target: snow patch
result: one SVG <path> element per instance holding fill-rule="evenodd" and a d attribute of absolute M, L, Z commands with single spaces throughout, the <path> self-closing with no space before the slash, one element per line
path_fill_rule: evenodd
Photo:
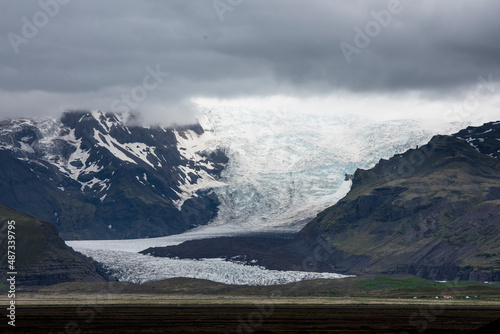
<path fill-rule="evenodd" d="M 108 134 L 103 134 L 94 130 L 93 138 L 98 141 L 97 142 L 97 146 L 98 145 L 105 148 L 110 151 L 113 155 L 123 161 L 128 162 L 135 164 L 137 163 L 118 148 L 119 147 L 123 149 L 119 143 L 113 138 Z M 104 139 L 101 139 L 101 135 L 102 137 Z"/>
<path fill-rule="evenodd" d="M 23 142 L 20 142 L 21 150 L 25 151 L 32 154 L 35 153 L 35 152 L 31 146 Z"/>
<path fill-rule="evenodd" d="M 182 206 L 186 200 L 199 196 L 196 194 L 199 190 L 211 188 L 209 189 L 225 186 L 226 184 L 215 179 L 209 174 L 204 170 L 196 171 L 196 175 L 198 176 L 196 183 L 191 183 L 191 181 L 186 182 L 178 186 L 181 191 L 180 193 L 172 189 L 181 199 L 172 201 L 179 211 L 181 211 Z"/>
<path fill-rule="evenodd" d="M 484 132 L 477 134 L 475 135 L 481 135 L 489 133 L 493 131 L 493 129 L 489 129 Z"/>
<path fill-rule="evenodd" d="M 178 182 L 178 188 L 180 191 L 170 188 L 177 194 L 180 199 L 172 201 L 180 212 L 185 201 L 197 196 L 199 190 L 224 186 L 226 184 L 217 180 L 206 171 L 214 169 L 214 165 L 199 153 L 213 149 L 214 135 L 210 132 L 205 132 L 199 136 L 194 130 L 184 130 L 186 131 L 173 130 L 177 140 L 177 149 L 180 154 L 186 161 L 190 162 L 190 166 L 186 165 L 178 166 L 184 176 Z M 192 179 L 191 174 L 196 176 L 196 183 Z"/>

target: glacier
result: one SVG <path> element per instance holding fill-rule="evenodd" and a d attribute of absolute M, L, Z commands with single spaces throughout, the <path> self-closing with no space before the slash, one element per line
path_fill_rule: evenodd
<path fill-rule="evenodd" d="M 435 133 L 416 120 L 402 120 L 380 121 L 353 114 L 317 113 L 313 111 L 291 112 L 243 107 L 220 107 L 216 108 L 201 108 L 199 122 L 205 132 L 200 136 L 193 136 L 186 132 L 182 137 L 177 135 L 184 154 L 193 159 L 203 152 L 221 148 L 229 158 L 229 162 L 217 183 L 208 183 L 199 187 L 207 187 L 216 193 L 221 203 L 217 217 L 209 224 L 178 235 L 150 239 L 90 241 L 67 241 L 68 245 L 103 264 L 116 279 L 139 283 L 173 277 L 185 277 L 202 278 L 229 284 L 264 285 L 286 283 L 306 279 L 344 277 L 340 274 L 296 272 L 283 272 L 216 259 L 190 260 L 151 257 L 136 253 L 147 248 L 176 245 L 188 240 L 262 232 L 297 232 L 314 216 L 346 195 L 351 186 L 351 181 L 345 179 L 345 174 L 353 174 L 357 168 L 369 169 L 379 161 L 428 142 Z M 444 131 L 451 132 L 460 128 L 463 124 L 457 124 Z M 192 190 L 185 187 L 186 196 L 192 196 Z M 177 205 L 181 210 L 181 201 Z"/>
<path fill-rule="evenodd" d="M 353 174 L 357 168 L 369 169 L 382 158 L 386 159 L 429 141 L 434 134 L 415 120 L 397 120 L 378 122 L 352 114 L 341 115 L 310 112 L 293 113 L 244 107 L 219 108 L 215 109 L 202 109 L 199 121 L 206 133 L 210 133 L 211 142 L 208 146 L 222 147 L 229 158 L 229 164 L 222 173 L 222 185 L 213 189 L 222 203 L 217 217 L 211 224 L 211 228 L 231 229 L 236 233 L 244 231 L 296 232 L 318 213 L 330 206 L 346 195 L 351 186 L 351 181 L 345 179 L 345 174 Z"/>
<path fill-rule="evenodd" d="M 103 264 L 109 275 L 120 281 L 125 281 L 135 283 L 143 283 L 177 277 L 182 277 L 204 279 L 227 284 L 240 285 L 269 285 L 284 284 L 298 281 L 316 279 L 336 279 L 350 276 L 332 273 L 319 273 L 313 272 L 269 270 L 259 266 L 246 265 L 217 258 L 196 260 L 176 259 L 157 257 L 122 251 L 98 250 L 84 250 L 84 254 Z"/>

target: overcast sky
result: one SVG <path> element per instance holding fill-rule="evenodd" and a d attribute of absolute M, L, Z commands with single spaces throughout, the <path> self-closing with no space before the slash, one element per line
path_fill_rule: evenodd
<path fill-rule="evenodd" d="M 56 115 L 67 109 L 135 110 L 142 112 L 148 122 L 182 123 L 194 120 L 195 104 L 218 104 L 243 103 L 256 105 L 361 112 L 377 117 L 407 117 L 420 113 L 461 121 L 482 116 L 482 120 L 500 118 L 499 86 L 500 70 L 500 2 L 479 0 L 398 1 L 267 0 L 57 0 L 22 1 L 0 0 L 0 117 Z"/>

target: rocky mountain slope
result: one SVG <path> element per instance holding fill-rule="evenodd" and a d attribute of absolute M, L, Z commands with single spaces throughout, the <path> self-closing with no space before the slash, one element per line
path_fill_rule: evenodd
<path fill-rule="evenodd" d="M 340 272 L 361 273 L 397 273 L 412 274 L 431 279 L 445 279 L 500 280 L 500 122 L 492 122 L 479 127 L 470 127 L 451 136 L 436 136 L 427 145 L 386 160 L 381 160 L 373 169 L 356 171 L 351 192 L 334 206 L 322 212 L 302 230 L 295 240 L 296 244 L 311 248 L 319 236 L 334 247 L 328 251 L 328 259 Z"/>
<path fill-rule="evenodd" d="M 0 203 L 54 223 L 65 239 L 112 239 L 153 237 L 182 232 L 190 228 L 207 223 L 217 214 L 218 198 L 210 189 L 219 185 L 218 179 L 228 159 L 221 150 L 206 148 L 206 136 L 199 125 L 178 129 L 136 126 L 132 116 L 94 111 L 65 112 L 60 119 L 46 119 L 42 120 L 22 119 L 0 121 Z"/>
<path fill-rule="evenodd" d="M 55 284 L 65 282 L 81 281 L 92 282 L 104 282 L 105 278 L 100 275 L 96 269 L 96 263 L 91 259 L 75 251 L 64 243 L 53 224 L 21 213 L 0 204 L 0 261 L 2 270 L 0 276 L 1 282 L 6 282 L 5 276 L 8 271 L 7 264 L 7 246 L 8 242 L 7 233 L 8 221 L 15 220 L 15 254 L 16 286 L 23 290 L 30 288 Z"/>

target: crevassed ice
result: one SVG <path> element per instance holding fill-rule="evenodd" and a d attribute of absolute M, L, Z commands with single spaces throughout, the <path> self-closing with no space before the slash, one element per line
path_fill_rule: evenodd
<path fill-rule="evenodd" d="M 218 259 L 188 260 L 154 257 L 135 253 L 104 250 L 89 250 L 81 249 L 80 251 L 102 263 L 109 272 L 118 280 L 136 283 L 142 283 L 177 277 L 199 278 L 227 284 L 242 285 L 269 285 L 282 284 L 311 279 L 335 279 L 349 276 L 332 273 L 325 273 L 269 270 L 258 266 L 250 266 Z"/>
<path fill-rule="evenodd" d="M 205 131 L 211 134 L 211 147 L 223 147 L 231 160 L 222 175 L 222 181 L 225 185 L 213 189 L 221 201 L 219 212 L 212 226 L 218 226 L 230 224 L 245 230 L 273 230 L 280 229 L 297 231 L 309 219 L 325 208 L 334 204 L 350 190 L 351 182 L 345 180 L 345 174 L 352 174 L 358 168 L 370 168 L 382 158 L 387 158 L 427 142 L 432 136 L 431 131 L 425 131 L 417 121 L 403 120 L 376 122 L 353 115 L 320 114 L 311 112 L 295 113 L 256 109 L 232 108 L 201 109 L 200 122 Z"/>

